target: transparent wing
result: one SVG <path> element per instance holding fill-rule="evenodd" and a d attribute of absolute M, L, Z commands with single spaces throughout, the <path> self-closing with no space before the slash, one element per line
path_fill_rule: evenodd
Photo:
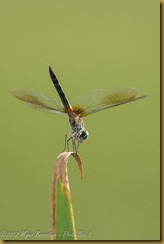
<path fill-rule="evenodd" d="M 39 110 L 45 111 L 53 113 L 60 113 L 65 114 L 64 108 L 63 107 L 57 99 L 51 98 L 34 91 L 26 90 L 14 89 L 16 90 L 12 90 L 12 94 L 17 98 L 27 103 L 33 107 Z"/>
<path fill-rule="evenodd" d="M 135 89 L 136 88 L 116 88 L 112 89 L 100 89 L 92 90 L 82 94 L 79 96 L 73 99 L 72 104 L 73 110 L 74 112 L 82 117 L 84 117 L 102 110 L 110 108 L 116 106 L 133 101 L 145 97 L 145 96 L 140 97 L 136 97 L 137 93 Z"/>

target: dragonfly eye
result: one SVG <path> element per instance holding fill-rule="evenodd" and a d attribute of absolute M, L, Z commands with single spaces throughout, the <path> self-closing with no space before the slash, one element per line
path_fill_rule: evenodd
<path fill-rule="evenodd" d="M 80 143 L 88 139 L 89 135 L 89 134 L 87 130 L 83 130 L 79 137 L 80 140 L 79 141 Z"/>

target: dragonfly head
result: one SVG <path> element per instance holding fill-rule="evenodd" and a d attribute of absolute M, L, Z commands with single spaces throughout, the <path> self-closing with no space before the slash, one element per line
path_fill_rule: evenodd
<path fill-rule="evenodd" d="M 82 130 L 81 134 L 79 136 L 79 142 L 81 143 L 86 140 L 88 139 L 89 135 L 88 131 L 86 130 Z"/>

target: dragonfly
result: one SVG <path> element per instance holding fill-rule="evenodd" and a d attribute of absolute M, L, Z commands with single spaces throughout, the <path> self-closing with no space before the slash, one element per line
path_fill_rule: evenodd
<path fill-rule="evenodd" d="M 131 87 L 127 88 L 99 89 L 92 90 L 84 93 L 73 99 L 72 104 L 70 103 L 65 94 L 56 76 L 51 67 L 49 67 L 49 73 L 54 86 L 60 98 L 60 100 L 46 96 L 40 93 L 33 91 L 28 90 L 16 89 L 12 90 L 12 94 L 17 98 L 25 102 L 38 110 L 45 111 L 53 113 L 64 114 L 68 115 L 71 129 L 71 132 L 65 136 L 65 150 L 67 146 L 68 151 L 69 149 L 68 142 L 72 139 L 73 151 L 78 153 L 79 148 L 79 144 L 87 140 L 89 136 L 88 132 L 85 128 L 83 117 L 96 113 L 103 110 L 107 109 L 124 104 L 141 99 L 142 98 L 146 97 L 146 95 L 141 96 L 137 97 L 137 93 L 135 88 Z"/>

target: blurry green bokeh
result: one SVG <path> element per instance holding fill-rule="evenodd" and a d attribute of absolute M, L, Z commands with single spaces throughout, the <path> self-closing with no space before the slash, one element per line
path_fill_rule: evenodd
<path fill-rule="evenodd" d="M 73 159 L 69 161 L 69 179 L 71 188 L 77 234 L 78 240 L 159 240 L 160 236 L 159 187 L 160 182 L 159 137 L 159 123 L 160 119 L 159 110 L 160 83 L 159 60 L 159 0 L 140 0 L 136 1 L 128 0 L 59 0 L 28 0 L 0 0 L 1 13 L 0 18 L 0 29 L 1 33 L 0 44 L 0 82 L 1 86 L 0 105 L 1 116 L 0 123 L 0 239 L 18 239 L 39 240 L 50 239 L 49 234 L 51 230 L 50 209 L 52 173 L 56 158 L 63 148 L 64 144 L 64 135 L 70 131 L 67 117 L 59 115 L 37 112 L 14 98 L 10 92 L 13 88 L 22 88 L 35 90 L 49 96 L 59 98 L 48 75 L 48 65 L 52 66 L 66 94 L 70 98 L 90 89 L 114 87 L 136 87 L 139 95 L 149 94 L 147 98 L 95 114 L 85 119 L 85 125 L 90 134 L 89 140 L 80 146 L 80 154 L 84 165 L 84 180 L 80 179 L 77 166 Z"/>

